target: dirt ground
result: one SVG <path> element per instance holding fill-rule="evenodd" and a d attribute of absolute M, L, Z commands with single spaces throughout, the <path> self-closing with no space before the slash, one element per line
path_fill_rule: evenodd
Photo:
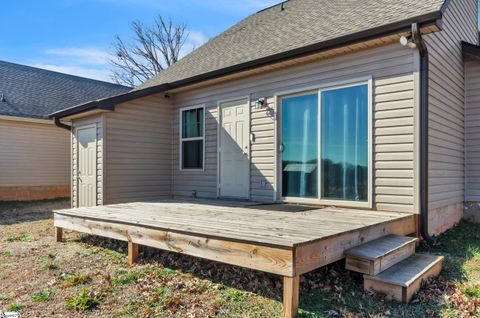
<path fill-rule="evenodd" d="M 64 243 L 54 243 L 52 209 L 68 208 L 69 202 L 65 200 L 18 203 L 0 202 L 0 310 L 19 311 L 22 317 L 282 317 L 282 277 L 144 247 L 140 251 L 139 263 L 129 268 L 126 264 L 126 243 L 67 231 Z M 363 291 L 361 276 L 343 270 L 344 263 L 340 262 L 303 276 L 301 283 L 300 317 L 480 317 L 480 226 L 463 221 L 456 229 L 441 237 L 442 245 L 427 250 L 446 256 L 445 268 L 440 278 L 430 281 L 424 290 L 418 294 L 410 305 L 386 301 L 379 295 Z"/>

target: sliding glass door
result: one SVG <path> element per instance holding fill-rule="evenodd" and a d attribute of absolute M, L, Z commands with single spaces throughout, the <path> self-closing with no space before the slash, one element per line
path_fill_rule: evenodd
<path fill-rule="evenodd" d="M 308 198 L 326 201 L 355 202 L 369 202 L 370 157 L 369 84 L 360 84 L 350 86 L 324 89 L 310 93 L 288 96 L 281 99 L 281 139 L 282 197 L 287 198 Z"/>
<path fill-rule="evenodd" d="M 321 185 L 321 198 L 331 200 L 368 201 L 368 85 L 351 87 L 331 90 L 321 92 Z"/>
<path fill-rule="evenodd" d="M 317 180 L 318 172 L 318 93 L 308 94 L 289 97 L 282 99 L 282 129 L 281 133 L 282 139 L 281 143 L 282 159 L 282 193 L 283 197 L 317 198 L 318 194 L 318 184 Z"/>

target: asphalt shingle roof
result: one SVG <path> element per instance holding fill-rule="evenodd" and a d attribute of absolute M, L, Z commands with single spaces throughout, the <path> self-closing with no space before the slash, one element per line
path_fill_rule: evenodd
<path fill-rule="evenodd" d="M 120 85 L 74 76 L 32 67 L 1 61 L 0 62 L 0 115 L 33 118 L 48 118 L 48 114 L 69 107 L 93 100 L 103 98 L 128 92 L 131 88 Z"/>
<path fill-rule="evenodd" d="M 214 38 L 185 57 L 158 75 L 136 88 L 141 89 L 181 80 L 274 55 L 310 45 L 323 42 L 401 21 L 440 11 L 445 0 L 291 0 L 283 4 L 284 10 L 278 5 L 259 12 L 248 17 Z"/>

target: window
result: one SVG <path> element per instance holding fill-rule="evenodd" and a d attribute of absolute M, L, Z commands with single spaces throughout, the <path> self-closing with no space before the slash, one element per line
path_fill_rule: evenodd
<path fill-rule="evenodd" d="M 204 163 L 204 106 L 200 107 L 194 107 L 180 110 L 181 118 L 180 145 L 181 169 L 203 169 Z"/>
<path fill-rule="evenodd" d="M 369 83 L 317 90 L 313 92 L 286 96 L 281 99 L 281 172 L 282 196 L 288 198 L 314 199 L 323 201 L 346 202 L 347 205 L 357 201 L 359 205 L 368 204 L 370 200 L 371 181 L 370 152 L 371 147 L 370 130 Z"/>

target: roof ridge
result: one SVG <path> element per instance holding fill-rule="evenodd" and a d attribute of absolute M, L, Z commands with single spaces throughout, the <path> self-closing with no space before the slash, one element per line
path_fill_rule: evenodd
<path fill-rule="evenodd" d="M 21 68 L 33 70 L 38 72 L 51 73 L 56 74 L 74 79 L 86 81 L 97 82 L 103 84 L 120 87 L 129 88 L 133 89 L 133 87 L 128 86 L 115 83 L 109 82 L 102 80 L 94 79 L 86 77 L 70 74 L 57 71 L 50 70 L 42 68 L 29 65 L 11 62 L 10 61 L 0 60 L 0 64 L 6 64 L 14 66 L 18 68 Z"/>
<path fill-rule="evenodd" d="M 266 11 L 270 9 L 272 9 L 277 6 L 284 4 L 290 1 L 291 0 L 284 0 L 278 3 L 265 8 L 257 11 L 256 14 Z"/>

